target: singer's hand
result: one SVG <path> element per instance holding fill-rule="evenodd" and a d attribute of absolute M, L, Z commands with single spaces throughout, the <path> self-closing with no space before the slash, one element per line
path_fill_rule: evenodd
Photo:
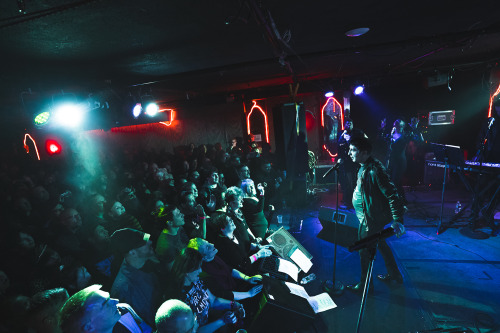
<path fill-rule="evenodd" d="M 405 232 L 405 228 L 402 223 L 397 222 L 393 222 L 391 225 L 391 226 L 395 231 L 395 233 L 398 238 L 402 236 Z"/>
<path fill-rule="evenodd" d="M 264 196 L 265 194 L 264 185 L 260 183 L 257 185 L 257 189 L 259 190 L 261 196 Z"/>

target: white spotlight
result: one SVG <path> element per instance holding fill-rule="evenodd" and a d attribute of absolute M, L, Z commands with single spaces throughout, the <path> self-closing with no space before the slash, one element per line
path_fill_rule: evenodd
<path fill-rule="evenodd" d="M 80 105 L 68 103 L 69 104 L 62 104 L 56 107 L 54 111 L 54 117 L 55 121 L 60 125 L 65 127 L 69 127 L 73 128 L 79 126 L 83 122 L 85 108 Z"/>
<path fill-rule="evenodd" d="M 355 87 L 354 92 L 355 95 L 359 95 L 363 93 L 364 91 L 364 87 L 363 85 L 359 85 Z"/>
<path fill-rule="evenodd" d="M 145 113 L 148 115 L 152 117 L 156 115 L 158 113 L 159 109 L 158 105 L 155 103 L 150 103 L 146 106 Z"/>
<path fill-rule="evenodd" d="M 134 117 L 134 118 L 138 118 L 142 111 L 142 107 L 141 103 L 137 103 L 133 108 L 132 112 Z"/>

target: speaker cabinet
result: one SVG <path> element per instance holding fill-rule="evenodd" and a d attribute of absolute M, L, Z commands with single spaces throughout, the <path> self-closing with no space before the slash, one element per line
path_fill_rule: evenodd
<path fill-rule="evenodd" d="M 332 164 L 328 164 L 330 165 L 317 165 L 315 168 L 315 183 L 318 184 L 333 184 L 337 183 L 337 172 L 333 171 L 329 173 L 325 178 L 324 175 L 332 166 Z"/>
<path fill-rule="evenodd" d="M 281 227 L 270 236 L 267 239 L 268 243 L 272 245 L 273 247 L 281 257 L 286 259 L 290 259 L 289 254 L 292 249 L 296 247 L 300 249 L 310 261 L 313 257 L 289 232 L 285 229 Z"/>
<path fill-rule="evenodd" d="M 441 188 L 443 182 L 444 172 L 444 164 L 431 160 L 425 160 L 424 179 L 424 184 L 431 187 L 433 189 L 437 189 Z M 446 182 L 449 183 L 450 179 L 450 169 L 447 169 L 446 174 Z"/>
<path fill-rule="evenodd" d="M 283 281 L 277 280 L 263 276 L 263 291 L 259 303 L 259 309 L 248 331 L 252 333 L 287 333 L 298 332 L 306 328 L 312 324 L 316 317 L 316 315 L 306 299 L 290 293 L 288 288 Z"/>
<path fill-rule="evenodd" d="M 336 230 L 336 241 L 339 246 L 348 247 L 357 241 L 358 228 L 360 223 L 354 211 L 355 210 L 347 210 L 338 208 L 338 222 Z M 335 243 L 335 231 L 336 209 L 328 207 L 320 207 L 318 218 L 323 228 L 318 234 L 317 237 L 331 243 Z"/>
<path fill-rule="evenodd" d="M 305 108 L 302 102 L 300 103 L 289 103 L 281 105 L 273 109 L 273 119 L 275 142 L 275 151 L 277 166 L 282 169 L 286 169 L 288 173 L 287 177 L 294 178 L 303 171 L 301 165 L 308 166 L 307 141 L 307 134 L 305 118 Z"/>

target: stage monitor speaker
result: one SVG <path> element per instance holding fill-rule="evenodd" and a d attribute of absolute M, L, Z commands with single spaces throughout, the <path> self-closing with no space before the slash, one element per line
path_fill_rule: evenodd
<path fill-rule="evenodd" d="M 281 227 L 271 235 L 267 239 L 268 243 L 271 244 L 281 257 L 290 260 L 289 254 L 292 249 L 296 247 L 300 249 L 310 261 L 313 257 L 289 232 L 285 229 Z"/>
<path fill-rule="evenodd" d="M 289 333 L 302 331 L 312 324 L 317 317 L 307 300 L 291 293 L 283 281 L 263 276 L 263 291 L 259 303 L 259 309 L 248 331 L 252 333 Z"/>
<path fill-rule="evenodd" d="M 359 221 L 354 211 L 355 210 L 349 210 L 338 208 L 338 220 L 336 240 L 338 245 L 345 247 L 348 247 L 358 240 L 358 235 Z M 336 215 L 335 217 L 336 209 L 334 208 L 321 206 L 319 211 L 318 218 L 323 228 L 318 234 L 317 237 L 331 243 L 335 243 L 334 239 L 335 233 L 335 225 Z"/>

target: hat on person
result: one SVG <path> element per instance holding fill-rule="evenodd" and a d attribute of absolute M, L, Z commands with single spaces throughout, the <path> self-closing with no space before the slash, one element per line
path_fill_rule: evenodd
<path fill-rule="evenodd" d="M 150 238 L 150 234 L 137 230 L 129 228 L 123 228 L 115 231 L 110 237 L 111 245 L 114 250 L 120 254 L 125 255 L 130 251 L 146 245 Z"/>

